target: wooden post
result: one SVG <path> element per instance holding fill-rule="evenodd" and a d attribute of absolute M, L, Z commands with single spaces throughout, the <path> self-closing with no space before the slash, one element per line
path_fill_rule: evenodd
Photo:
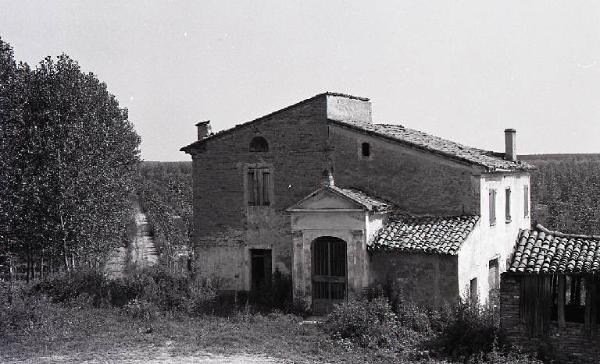
<path fill-rule="evenodd" d="M 584 325 L 586 330 L 591 331 L 592 325 L 592 289 L 591 290 L 590 280 L 586 277 L 581 279 L 585 286 L 585 315 L 584 320 L 585 324 Z M 595 316 L 594 319 L 595 322 Z"/>
<path fill-rule="evenodd" d="M 565 313 L 564 309 L 565 303 L 565 276 L 561 274 L 558 278 L 557 302 L 557 308 L 558 320 L 559 328 L 564 328 L 566 324 L 565 323 Z"/>

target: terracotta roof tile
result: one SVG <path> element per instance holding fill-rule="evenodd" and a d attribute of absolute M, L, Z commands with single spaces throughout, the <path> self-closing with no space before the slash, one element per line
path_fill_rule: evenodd
<path fill-rule="evenodd" d="M 600 236 L 594 236 L 567 234 L 549 230 L 538 224 L 535 229 L 522 230 L 519 235 L 514 249 L 509 268 L 509 272 L 562 274 L 569 273 L 600 273 Z"/>
<path fill-rule="evenodd" d="M 480 165 L 491 171 L 498 171 L 529 170 L 535 168 L 531 165 L 521 161 L 516 162 L 504 159 L 504 154 L 480 149 L 467 146 L 416 130 L 407 128 L 401 125 L 355 123 L 330 120 L 333 123 L 351 128 L 360 130 L 410 145 L 415 147 L 472 164 Z"/>
<path fill-rule="evenodd" d="M 357 189 L 349 188 L 341 188 L 334 185 L 326 187 L 344 195 L 366 207 L 369 211 L 385 211 L 389 209 L 393 206 L 391 203 L 377 197 L 372 196 L 364 192 Z"/>
<path fill-rule="evenodd" d="M 461 245 L 466 239 L 474 228 L 479 218 L 478 216 L 454 216 L 450 217 L 430 216 L 419 217 L 402 215 L 395 215 L 390 217 L 387 224 L 381 229 L 370 247 L 371 250 L 383 250 L 394 249 L 402 251 L 417 251 L 431 253 L 456 255 Z"/>

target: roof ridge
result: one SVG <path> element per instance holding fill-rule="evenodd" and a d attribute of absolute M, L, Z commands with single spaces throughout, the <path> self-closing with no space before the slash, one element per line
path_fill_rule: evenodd
<path fill-rule="evenodd" d="M 504 154 L 485 150 L 479 148 L 466 145 L 425 132 L 420 130 L 408 128 L 404 126 L 396 128 L 388 128 L 396 124 L 368 124 L 354 123 L 346 121 L 328 119 L 329 122 L 339 126 L 407 145 L 416 149 L 425 151 L 448 158 L 460 163 L 481 168 L 485 168 L 488 172 L 521 171 L 525 171 L 536 168 L 525 161 L 512 161 L 502 158 Z M 429 144 L 426 139 L 433 142 Z"/>
<path fill-rule="evenodd" d="M 334 92 L 326 91 L 307 98 L 269 113 L 235 125 L 229 128 L 217 131 L 206 138 L 201 140 L 197 140 L 181 148 L 180 151 L 186 152 L 191 148 L 207 140 L 216 138 L 234 131 L 240 128 L 246 127 L 250 124 L 267 119 L 281 113 L 302 105 L 303 104 L 323 96 L 343 97 L 363 101 L 369 101 L 369 98 Z"/>
<path fill-rule="evenodd" d="M 570 238 L 591 239 L 596 240 L 600 240 L 600 235 L 593 235 L 575 234 L 561 233 L 563 232 L 550 230 L 546 228 L 542 225 L 538 223 L 535 228 L 547 234 L 557 237 Z"/>
<path fill-rule="evenodd" d="M 416 214 L 408 212 L 396 211 L 392 211 L 392 216 L 406 216 L 419 218 L 430 217 L 442 218 L 463 217 L 480 217 L 480 215 L 476 214 L 464 214 L 466 213 L 459 214 L 432 214 L 428 213 L 422 214 Z"/>

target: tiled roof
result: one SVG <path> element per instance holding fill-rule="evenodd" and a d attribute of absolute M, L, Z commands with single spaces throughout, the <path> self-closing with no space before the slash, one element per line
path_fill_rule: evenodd
<path fill-rule="evenodd" d="M 474 228 L 479 218 L 478 216 L 472 216 L 468 215 L 460 216 L 443 217 L 439 216 L 428 216 L 420 217 L 401 215 L 395 215 L 390 217 L 387 224 L 381 229 L 370 247 L 373 250 L 381 250 L 396 249 L 402 251 L 411 251 L 455 255 L 458 251 L 460 247 Z"/>
<path fill-rule="evenodd" d="M 407 128 L 401 125 L 353 123 L 341 121 L 330 120 L 332 123 L 353 129 L 362 131 L 409 145 L 421 149 L 465 162 L 482 166 L 491 171 L 500 171 L 529 170 L 535 168 L 526 162 L 518 161 L 516 162 L 504 159 L 504 153 L 497 153 L 467 146 L 416 130 Z"/>
<path fill-rule="evenodd" d="M 356 189 L 346 188 L 341 188 L 334 185 L 331 185 L 326 187 L 343 195 L 355 201 L 364 206 L 371 211 L 385 211 L 391 208 L 392 204 L 386 201 L 373 196 L 371 196 L 364 192 Z"/>
<path fill-rule="evenodd" d="M 521 230 L 510 263 L 509 271 L 521 273 L 545 273 L 554 274 L 577 273 L 600 273 L 600 236 L 593 236 L 566 234 L 548 230 L 538 224 L 534 230 Z"/>

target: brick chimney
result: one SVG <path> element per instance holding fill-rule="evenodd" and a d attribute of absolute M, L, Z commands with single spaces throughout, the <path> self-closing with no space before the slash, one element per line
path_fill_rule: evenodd
<path fill-rule="evenodd" d="M 211 135 L 211 130 L 210 119 L 206 121 L 199 122 L 196 124 L 198 135 L 198 140 L 201 140 Z"/>
<path fill-rule="evenodd" d="M 508 160 L 513 161 L 517 161 L 516 140 L 516 130 L 511 128 L 507 128 L 509 129 L 505 129 L 505 159 Z"/>

